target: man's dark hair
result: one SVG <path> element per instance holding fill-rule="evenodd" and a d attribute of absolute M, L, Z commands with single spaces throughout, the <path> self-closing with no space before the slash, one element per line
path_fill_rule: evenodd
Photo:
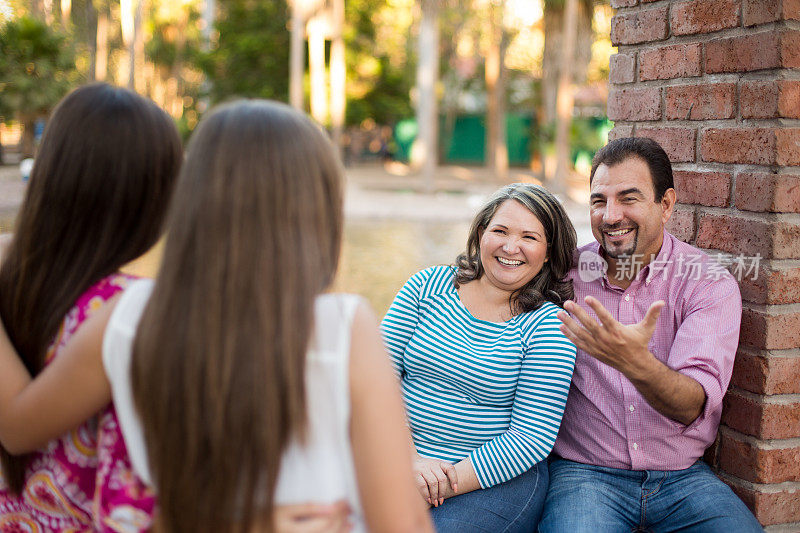
<path fill-rule="evenodd" d="M 673 174 L 670 160 L 663 148 L 653 139 L 645 137 L 628 137 L 614 140 L 610 142 L 598 151 L 593 158 L 590 176 L 590 184 L 599 165 L 603 164 L 610 167 L 623 162 L 632 157 L 637 157 L 643 160 L 648 166 L 651 176 L 656 202 L 660 202 L 667 190 L 674 187 L 673 182 Z"/>

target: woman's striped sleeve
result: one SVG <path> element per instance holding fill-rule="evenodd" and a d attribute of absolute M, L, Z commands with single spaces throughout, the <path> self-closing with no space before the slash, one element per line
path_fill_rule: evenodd
<path fill-rule="evenodd" d="M 485 443 L 471 453 L 470 458 L 482 488 L 493 486 L 518 476 L 546 457 L 552 449 L 560 426 L 575 362 L 576 348 L 559 329 L 560 322 L 556 317 L 557 307 L 547 304 L 533 313 L 532 320 L 523 326 L 522 334 L 526 344 L 525 357 L 521 367 L 508 430 Z"/>

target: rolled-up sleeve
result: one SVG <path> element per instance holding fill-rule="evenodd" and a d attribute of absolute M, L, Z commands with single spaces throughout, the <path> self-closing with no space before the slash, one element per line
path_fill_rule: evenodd
<path fill-rule="evenodd" d="M 696 286 L 687 308 L 685 317 L 676 333 L 669 357 L 670 365 L 673 369 L 697 381 L 705 391 L 706 397 L 704 409 L 700 416 L 685 428 L 684 432 L 708 432 L 712 438 L 721 417 L 722 401 L 730 380 L 739 339 L 742 305 L 739 288 L 732 276 L 726 275 L 717 280 Z"/>

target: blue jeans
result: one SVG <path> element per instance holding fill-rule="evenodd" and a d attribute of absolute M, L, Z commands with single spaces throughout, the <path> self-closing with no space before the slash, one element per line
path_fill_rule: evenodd
<path fill-rule="evenodd" d="M 679 531 L 731 533 L 762 532 L 762 528 L 750 511 L 728 486 L 718 479 L 704 462 L 698 461 L 687 469 L 675 471 L 631 471 L 583 464 L 555 457 L 550 463 L 550 485 L 539 529 L 541 533 L 583 532 L 590 533 L 636 531 L 660 532 Z"/>
<path fill-rule="evenodd" d="M 529 533 L 535 531 L 542 511 L 548 486 L 548 471 L 546 461 L 541 461 L 526 472 L 506 482 L 484 489 L 477 490 L 450 498 L 445 500 L 443 504 L 430 510 L 437 533 Z"/>

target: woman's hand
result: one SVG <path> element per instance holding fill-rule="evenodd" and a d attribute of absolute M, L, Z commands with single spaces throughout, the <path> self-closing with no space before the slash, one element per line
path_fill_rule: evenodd
<path fill-rule="evenodd" d="M 427 458 L 416 455 L 413 464 L 416 485 L 425 500 L 431 505 L 435 507 L 443 503 L 444 499 L 451 496 L 457 491 L 458 485 L 456 470 L 453 465 L 445 461 Z"/>
<path fill-rule="evenodd" d="M 350 507 L 344 500 L 329 504 L 305 504 L 283 505 L 275 507 L 273 520 L 274 526 L 273 530 L 279 533 L 347 533 L 352 529 L 349 520 Z"/>

